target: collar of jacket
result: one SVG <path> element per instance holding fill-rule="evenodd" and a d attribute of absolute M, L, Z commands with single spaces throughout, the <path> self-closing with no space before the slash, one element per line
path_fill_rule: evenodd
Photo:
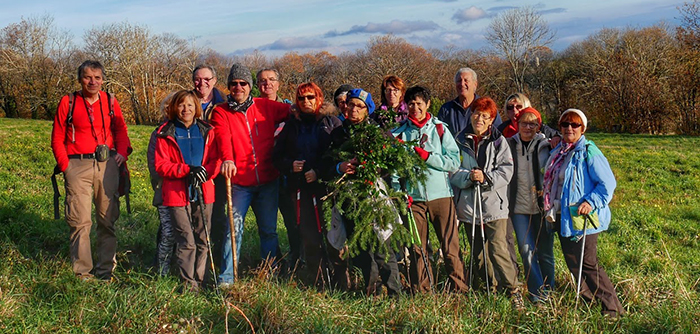
<path fill-rule="evenodd" d="M 163 124 L 158 132 L 157 137 L 170 137 L 175 139 L 175 125 L 174 121 L 169 121 Z M 196 118 L 195 123 L 199 128 L 203 138 L 207 136 L 209 131 L 213 129 L 213 127 L 207 123 L 200 120 Z"/>

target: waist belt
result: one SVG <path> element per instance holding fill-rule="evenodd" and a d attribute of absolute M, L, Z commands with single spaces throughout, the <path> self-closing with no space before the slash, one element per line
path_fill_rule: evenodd
<path fill-rule="evenodd" d="M 68 158 L 71 159 L 93 159 L 95 158 L 95 154 L 94 153 L 90 153 L 88 154 L 74 154 L 68 155 Z"/>
<path fill-rule="evenodd" d="M 72 154 L 68 155 L 68 158 L 71 159 L 95 159 L 95 154 L 93 153 L 90 153 L 86 154 Z M 114 157 L 117 153 L 116 151 L 112 150 L 110 150 L 110 157 Z"/>

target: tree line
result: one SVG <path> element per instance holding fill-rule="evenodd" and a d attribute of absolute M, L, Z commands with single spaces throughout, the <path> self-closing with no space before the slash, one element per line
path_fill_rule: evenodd
<path fill-rule="evenodd" d="M 435 95 L 432 105 L 435 109 L 445 101 L 455 98 L 453 75 L 460 67 L 472 67 L 478 74 L 478 94 L 492 97 L 499 102 L 513 92 L 523 91 L 548 121 L 556 121 L 560 112 L 568 108 L 580 108 L 591 116 L 591 128 L 608 132 L 663 134 L 668 133 L 700 135 L 700 1 L 694 0 L 679 6 L 680 26 L 674 27 L 662 23 L 647 27 L 605 28 L 559 52 L 548 48 L 556 35 L 535 10 L 527 7 L 507 11 L 494 18 L 486 33 L 491 48 L 479 50 L 462 49 L 452 46 L 441 49 L 425 49 L 397 36 L 389 35 L 370 38 L 364 48 L 335 55 L 324 51 L 307 53 L 289 52 L 276 58 L 257 51 L 241 56 L 224 55 L 172 34 L 155 34 L 146 26 L 124 22 L 95 27 L 85 32 L 82 46 L 74 45 L 72 36 L 55 25 L 50 15 L 27 18 L 0 29 L 0 116 L 11 118 L 53 119 L 60 96 L 78 88 L 76 68 L 85 59 L 99 60 L 106 68 L 105 90 L 115 93 L 120 102 L 127 122 L 133 124 L 155 124 L 161 119 L 160 102 L 171 91 L 192 88 L 191 71 L 197 64 L 208 63 L 216 69 L 220 90 L 226 91 L 225 82 L 229 67 L 235 62 L 241 62 L 254 71 L 264 68 L 276 68 L 280 73 L 280 96 L 292 99 L 297 84 L 309 81 L 316 82 L 329 97 L 339 85 L 347 83 L 367 90 L 378 98 L 382 77 L 391 74 L 399 76 L 410 86 L 419 84 L 429 87 Z"/>

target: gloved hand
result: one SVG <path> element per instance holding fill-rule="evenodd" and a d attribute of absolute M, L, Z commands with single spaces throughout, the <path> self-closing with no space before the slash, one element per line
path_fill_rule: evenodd
<path fill-rule="evenodd" d="M 411 208 L 413 203 L 413 199 L 412 196 L 408 195 L 407 196 L 408 208 Z"/>
<path fill-rule="evenodd" d="M 189 183 L 195 188 L 199 188 L 204 182 L 206 182 L 208 177 L 207 172 L 204 166 L 190 166 L 190 172 L 188 176 Z"/>
<path fill-rule="evenodd" d="M 415 151 L 424 161 L 428 159 L 430 154 L 429 152 L 422 148 L 417 146 L 413 146 Z"/>

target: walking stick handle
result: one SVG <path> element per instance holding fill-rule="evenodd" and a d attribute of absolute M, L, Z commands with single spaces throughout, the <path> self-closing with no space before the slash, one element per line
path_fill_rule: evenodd
<path fill-rule="evenodd" d="M 230 230 L 231 248 L 232 255 L 233 269 L 234 281 L 238 280 L 237 279 L 237 269 L 238 265 L 237 256 L 237 249 L 235 233 L 235 225 L 233 215 L 232 187 L 230 178 L 226 178 L 227 201 L 228 211 L 227 209 Z"/>

